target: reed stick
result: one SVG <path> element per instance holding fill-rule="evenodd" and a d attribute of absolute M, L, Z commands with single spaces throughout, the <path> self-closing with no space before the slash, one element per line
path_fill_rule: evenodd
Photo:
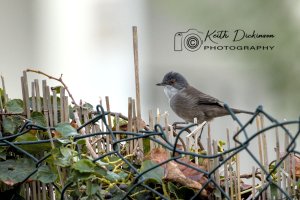
<path fill-rule="evenodd" d="M 54 125 L 54 119 L 53 106 L 51 101 L 50 88 L 50 87 L 46 85 L 45 90 L 47 99 L 46 102 L 48 111 L 49 119 L 49 126 L 53 127 Z"/>
<path fill-rule="evenodd" d="M 290 157 L 292 158 L 290 158 L 292 162 L 292 169 L 289 171 L 291 171 L 292 179 L 292 196 L 295 196 L 297 191 L 296 190 L 297 185 L 296 178 L 296 165 L 295 160 L 295 156 L 294 152 L 293 155 L 291 152 Z"/>
<path fill-rule="evenodd" d="M 237 198 L 239 200 L 241 200 L 241 189 L 240 185 L 241 181 L 240 176 L 240 154 L 238 154 L 240 153 L 236 154 L 236 176 L 237 184 L 236 183 L 237 190 L 237 194 L 236 192 Z M 235 146 L 236 148 L 239 145 L 236 141 Z M 236 139 L 239 140 L 239 138 L 237 135 Z M 238 130 L 237 131 L 238 133 Z"/>
<path fill-rule="evenodd" d="M 254 200 L 255 198 L 256 190 L 255 186 L 256 187 L 255 181 L 256 177 L 255 174 L 256 176 L 256 170 L 254 166 L 252 168 L 252 199 Z"/>
<path fill-rule="evenodd" d="M 47 87 L 47 83 L 46 80 L 43 80 L 42 83 L 43 99 L 43 111 L 46 121 L 47 126 L 50 126 L 50 120 L 48 114 L 49 116 L 48 101 Z"/>
<path fill-rule="evenodd" d="M 111 129 L 112 127 L 112 123 L 111 119 L 110 108 L 109 97 L 107 96 L 105 96 L 106 108 L 106 109 L 109 114 L 107 116 L 108 124 Z M 106 149 L 108 153 L 111 149 L 110 141 L 111 139 L 108 133 L 106 136 Z"/>
<path fill-rule="evenodd" d="M 37 111 L 40 112 L 42 111 L 41 104 L 40 91 L 39 87 L 39 83 L 38 79 L 35 79 L 34 82 L 36 95 L 36 99 Z"/>
<path fill-rule="evenodd" d="M 132 108 L 133 122 L 134 132 L 137 132 L 138 131 L 138 127 L 136 117 L 137 119 L 136 114 L 136 108 L 135 99 L 132 99 Z M 137 140 L 133 140 L 133 142 L 134 146 L 133 151 L 135 151 L 138 145 L 138 144 Z"/>
<path fill-rule="evenodd" d="M 215 140 L 211 141 L 213 142 L 213 153 L 214 155 L 218 154 L 218 148 L 217 141 Z M 220 176 L 219 169 L 216 169 L 215 174 L 215 180 L 218 185 L 220 185 Z M 219 157 L 216 157 L 214 160 L 214 168 L 216 168 L 219 164 Z M 217 197 L 217 199 L 221 199 L 219 198 Z"/>
<path fill-rule="evenodd" d="M 225 186 L 225 193 L 228 194 L 229 194 L 229 188 L 230 182 L 228 172 L 228 164 L 230 161 L 228 162 L 227 160 L 224 164 L 224 174 L 225 182 L 224 180 Z M 226 132 L 227 136 L 228 137 L 228 134 L 229 130 L 227 127 Z M 225 160 L 228 156 L 226 153 L 224 156 L 224 158 Z M 228 141 L 227 142 L 227 146 L 228 145 Z M 227 140 L 228 140 L 228 139 L 227 137 Z M 228 149 L 229 151 L 229 148 Z"/>
<path fill-rule="evenodd" d="M 268 152 L 267 141 L 266 134 L 264 131 L 262 134 L 263 153 L 264 160 L 264 164 L 263 164 L 267 173 L 269 173 L 269 169 Z M 269 186 L 267 189 L 267 199 L 271 199 L 272 198 L 271 195 L 271 190 Z M 264 128 L 264 119 L 262 114 L 260 117 L 261 130 L 262 129 Z"/>
<path fill-rule="evenodd" d="M 261 134 L 260 134 L 256 137 L 258 137 L 258 142 L 259 158 L 260 162 L 264 167 L 264 159 L 263 154 L 262 141 Z M 261 186 L 263 187 L 265 183 L 265 174 L 263 170 L 261 170 Z M 259 120 L 260 116 L 256 117 L 256 123 L 257 131 L 260 131 L 261 130 L 260 125 L 260 118 Z M 265 200 L 266 196 L 265 198 L 265 193 L 262 193 L 262 200 Z"/>
<path fill-rule="evenodd" d="M 212 147 L 211 132 L 211 126 L 209 121 L 207 124 L 207 130 L 208 128 L 207 135 L 208 133 L 207 138 L 207 147 L 208 155 L 212 155 Z M 211 171 L 213 167 L 213 159 L 208 159 L 208 171 Z"/>
<path fill-rule="evenodd" d="M 42 183 L 42 200 L 47 200 L 46 195 L 46 184 L 44 183 Z"/>
<path fill-rule="evenodd" d="M 285 170 L 285 175 L 283 176 L 287 176 L 286 179 L 286 185 L 285 189 L 287 189 L 287 192 L 290 196 L 291 194 L 291 188 L 290 190 L 291 184 L 290 173 L 291 169 L 290 164 L 291 163 L 290 160 L 290 156 L 288 155 L 285 160 L 284 165 L 285 163 L 284 172 Z M 285 144 L 284 147 L 285 151 L 287 150 L 289 143 L 289 138 L 287 134 L 285 134 L 285 142 L 284 140 Z"/>
<path fill-rule="evenodd" d="M 116 131 L 119 131 L 120 129 L 120 120 L 118 112 L 115 117 L 116 121 Z M 117 134 L 116 137 L 117 140 L 120 140 L 120 134 Z"/>
<path fill-rule="evenodd" d="M 23 71 L 23 84 L 22 84 L 24 88 L 24 98 L 25 98 L 24 102 L 26 106 L 24 107 L 26 108 L 25 113 L 28 119 L 30 116 L 30 110 L 29 95 L 28 82 L 27 75 L 26 71 Z"/>
<path fill-rule="evenodd" d="M 149 110 L 149 127 L 152 132 L 154 129 L 154 123 L 153 114 L 152 110 Z M 150 142 L 150 150 L 154 149 L 155 147 L 155 141 L 154 143 L 151 139 Z M 155 136 L 150 136 L 153 137 L 155 138 Z"/>
<path fill-rule="evenodd" d="M 3 101 L 3 105 L 5 105 L 6 104 L 8 100 L 8 96 L 7 96 L 5 84 L 4 78 L 5 77 L 1 76 L 2 87 L 4 100 Z"/>
<path fill-rule="evenodd" d="M 60 122 L 63 123 L 65 122 L 65 117 L 64 114 L 65 116 L 64 108 L 65 110 L 64 104 L 65 92 L 65 88 L 61 87 L 60 92 Z"/>
<path fill-rule="evenodd" d="M 63 103 L 64 105 L 64 122 L 68 123 L 69 121 L 69 111 L 68 100 L 68 96 L 65 96 L 64 99 Z"/>
<path fill-rule="evenodd" d="M 49 111 L 48 106 L 48 96 L 46 92 L 47 83 L 46 80 L 42 80 L 42 87 L 43 103 L 43 110 L 45 117 L 47 112 L 47 115 Z M 49 124 L 47 124 L 49 127 L 50 122 Z"/>
<path fill-rule="evenodd" d="M 128 99 L 128 122 L 127 131 L 132 132 L 133 126 L 132 128 L 133 123 L 132 116 L 133 114 L 132 99 L 130 96 Z M 129 154 L 132 154 L 133 152 L 134 145 L 134 141 L 132 140 L 130 140 L 129 143 Z M 130 135 L 127 137 L 131 138 L 134 136 Z"/>
<path fill-rule="evenodd" d="M 280 161 L 280 149 L 279 136 L 278 127 L 275 128 L 276 140 L 276 163 L 279 163 Z M 282 184 L 281 181 L 282 183 L 281 176 L 281 165 L 280 165 L 277 170 L 276 176 L 277 178 L 277 184 L 280 188 Z M 280 190 L 278 188 L 277 191 L 277 197 L 281 199 L 282 198 L 282 194 Z"/>
<path fill-rule="evenodd" d="M 26 116 L 26 100 L 24 99 L 26 99 L 25 95 L 25 91 L 24 86 L 25 88 L 24 83 L 24 78 L 25 77 L 21 76 L 21 88 L 22 92 L 23 104 L 24 113 Z M 0 102 L 0 108 L 2 108 L 2 102 Z M 2 110 L 1 111 L 2 113 Z"/>
<path fill-rule="evenodd" d="M 134 64 L 135 78 L 136 96 L 137 120 L 138 131 L 143 128 L 142 127 L 141 122 L 142 122 L 141 113 L 141 104 L 140 89 L 139 74 L 139 70 L 138 53 L 138 40 L 137 27 L 135 26 L 132 27 L 133 35 L 133 42 L 134 60 Z"/>
<path fill-rule="evenodd" d="M 32 198 L 32 200 L 38 200 L 37 197 L 37 192 L 36 188 L 37 190 L 36 185 L 36 181 L 32 181 L 31 184 Z"/>
<path fill-rule="evenodd" d="M 57 98 L 57 94 L 55 90 L 52 90 L 53 98 L 53 102 L 52 106 L 53 110 L 53 126 L 56 126 L 58 122 L 58 111 Z"/>
<path fill-rule="evenodd" d="M 49 192 L 50 200 L 55 200 L 54 190 L 53 189 L 53 185 L 51 184 L 49 184 L 48 187 L 49 188 Z"/>
<path fill-rule="evenodd" d="M 35 86 L 34 82 L 31 83 L 32 89 L 31 93 L 32 91 L 32 109 L 33 111 L 37 111 L 36 102 L 35 87 Z"/>

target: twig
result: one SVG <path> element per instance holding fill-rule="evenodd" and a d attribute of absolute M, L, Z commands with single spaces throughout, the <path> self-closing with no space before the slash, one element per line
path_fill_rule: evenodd
<path fill-rule="evenodd" d="M 26 72 L 30 72 L 40 74 L 45 76 L 49 78 L 50 79 L 56 80 L 57 81 L 61 83 L 66 90 L 69 96 L 72 100 L 72 104 L 75 104 L 77 107 L 78 105 L 75 100 L 73 96 L 69 90 L 67 86 L 62 79 L 62 73 L 61 76 L 58 78 L 56 78 L 45 73 L 39 70 L 27 69 Z"/>

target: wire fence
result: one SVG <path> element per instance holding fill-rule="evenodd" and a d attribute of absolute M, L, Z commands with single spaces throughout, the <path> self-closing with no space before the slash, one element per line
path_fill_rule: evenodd
<path fill-rule="evenodd" d="M 231 199 L 230 195 L 216 179 L 215 172 L 228 164 L 229 161 L 237 156 L 241 151 L 246 152 L 250 156 L 260 169 L 264 177 L 263 184 L 260 189 L 255 191 L 252 195 L 250 199 L 268 199 L 268 197 L 262 197 L 265 192 L 272 186 L 280 193 L 282 199 L 295 199 L 299 198 L 299 191 L 295 182 L 291 185 L 278 184 L 278 180 L 274 180 L 273 174 L 280 170 L 290 155 L 299 155 L 300 152 L 296 150 L 296 144 L 299 140 L 300 128 L 300 120 L 279 122 L 263 110 L 262 106 L 258 107 L 254 115 L 247 122 L 243 124 L 227 105 L 224 105 L 234 120 L 239 124 L 239 130 L 233 135 L 233 140 L 238 144 L 234 147 L 215 154 L 209 155 L 200 154 L 195 152 L 186 151 L 176 148 L 183 133 L 197 125 L 192 124 L 185 127 L 180 130 L 172 143 L 168 140 L 164 129 L 161 125 L 156 124 L 153 131 L 149 130 L 145 130 L 138 132 L 112 131 L 107 121 L 107 116 L 110 112 L 105 112 L 102 106 L 99 105 L 93 118 L 76 129 L 79 131 L 87 126 L 95 123 L 101 121 L 104 125 L 107 131 L 103 131 L 82 135 L 76 135 L 72 140 L 77 141 L 81 139 L 109 135 L 111 139 L 111 143 L 112 147 L 111 151 L 105 152 L 100 155 L 96 158 L 92 160 L 94 163 L 108 156 L 115 155 L 128 165 L 131 171 L 134 175 L 133 181 L 125 191 L 122 199 L 134 199 L 130 196 L 137 187 L 142 187 L 158 198 L 163 199 L 169 199 L 169 197 L 147 184 L 144 175 L 150 171 L 173 161 L 204 174 L 207 180 L 191 199 L 199 199 L 203 191 L 210 185 L 221 194 L 219 199 Z M 122 153 L 122 143 L 147 138 L 169 151 L 171 156 L 162 162 L 142 172 L 138 169 L 136 165 Z M 265 166 L 255 154 L 251 150 L 249 146 L 254 139 L 266 132 L 275 129 L 279 129 L 289 138 L 289 142 L 284 153 L 279 160 L 271 170 Z M 44 127 L 34 124 L 30 121 L 26 121 L 17 134 L 0 138 L 0 146 L 5 147 L 9 146 L 30 159 L 35 163 L 36 169 L 33 171 L 22 181 L 18 185 L 24 184 L 37 172 L 40 167 L 44 165 L 46 159 L 51 157 L 51 153 L 39 158 L 30 153 L 22 148 L 22 145 L 34 145 L 44 143 L 59 143 L 59 139 L 50 139 L 35 141 L 11 142 L 13 140 L 33 130 L 47 131 L 50 129 L 55 131 L 55 128 Z M 189 164 L 179 159 L 185 156 L 190 156 L 201 159 L 218 159 L 220 162 L 209 170 L 205 170 Z M 257 116 L 263 116 L 272 124 L 254 133 L 249 133 L 248 128 L 255 120 Z M 58 186 L 54 183 L 52 184 L 56 192 L 60 194 L 60 199 L 68 199 L 67 190 L 75 183 L 69 182 L 60 190 Z M 295 133 L 291 131 L 286 127 L 290 125 L 297 125 L 298 129 Z M 294 192 L 288 192 L 288 188 L 293 185 Z M 246 141 L 240 141 L 238 136 L 243 136 Z M 103 198 L 100 195 L 96 195 L 99 199 Z M 81 158 L 79 150 L 79 160 Z M 120 135 L 126 136 L 120 138 Z M 296 180 L 296 177 L 292 177 Z M 68 145 L 69 143 L 63 144 Z"/>

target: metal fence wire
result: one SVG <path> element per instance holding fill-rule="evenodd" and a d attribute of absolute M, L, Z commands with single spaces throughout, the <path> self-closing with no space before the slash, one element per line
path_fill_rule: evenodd
<path fill-rule="evenodd" d="M 113 131 L 108 124 L 106 117 L 109 113 L 105 111 L 99 104 L 96 108 L 96 113 L 93 118 L 81 126 L 77 128 L 77 132 L 89 125 L 102 121 L 107 131 L 103 131 L 82 135 L 77 135 L 72 139 L 75 141 L 85 138 L 108 135 L 111 137 L 112 150 L 104 153 L 92 161 L 95 162 L 100 160 L 107 156 L 115 155 L 125 162 L 129 166 L 130 170 L 134 175 L 134 180 L 125 191 L 126 191 L 122 199 L 133 199 L 130 196 L 137 187 L 142 187 L 156 196 L 156 199 L 168 199 L 168 197 L 161 193 L 156 189 L 145 183 L 146 179 L 144 175 L 148 172 L 157 168 L 169 162 L 173 161 L 204 174 L 207 178 L 206 183 L 202 184 L 202 188 L 190 199 L 199 199 L 202 191 L 209 185 L 213 185 L 214 189 L 219 191 L 221 195 L 218 199 L 230 199 L 230 194 L 226 193 L 224 188 L 216 182 L 214 173 L 242 151 L 247 153 L 253 160 L 265 175 L 265 182 L 262 186 L 251 199 L 257 199 L 272 186 L 280 191 L 283 199 L 294 199 L 299 198 L 299 194 L 292 196 L 271 176 L 277 169 L 278 171 L 290 154 L 300 155 L 300 152 L 296 150 L 296 141 L 299 141 L 300 127 L 300 120 L 288 121 L 279 122 L 263 110 L 262 105 L 256 109 L 255 113 L 246 123 L 242 123 L 240 119 L 235 115 L 228 105 L 224 105 L 229 112 L 231 116 L 237 123 L 240 129 L 234 134 L 233 139 L 238 145 L 219 153 L 210 155 L 200 154 L 193 152 L 186 151 L 176 148 L 180 138 L 187 130 L 197 125 L 195 124 L 188 125 L 180 130 L 176 136 L 174 144 L 167 139 L 166 134 L 162 126 L 158 124 L 154 125 L 154 130 L 144 130 L 137 132 Z M 170 158 L 142 172 L 121 152 L 121 143 L 128 142 L 132 140 L 142 139 L 148 138 L 170 152 Z M 265 166 L 260 162 L 258 157 L 253 153 L 249 147 L 250 143 L 260 135 L 265 132 L 276 128 L 289 137 L 289 143 L 284 154 L 271 170 L 265 168 Z M 51 143 L 50 139 L 34 141 L 10 142 L 14 139 L 24 134 L 33 130 L 37 130 L 48 131 L 49 127 L 44 127 L 34 124 L 30 121 L 26 121 L 17 134 L 12 135 L 0 138 L 0 146 L 9 146 L 30 159 L 35 163 L 36 169 L 29 174 L 20 184 L 24 183 L 32 176 L 36 173 L 41 166 L 45 165 L 45 160 L 52 155 L 48 154 L 40 159 L 23 149 L 21 145 L 34 145 L 44 143 Z M 190 156 L 201 159 L 219 159 L 220 163 L 209 171 L 203 170 L 180 160 L 183 156 Z M 249 131 L 248 128 L 258 115 L 261 115 L 270 122 L 270 125 L 261 129 L 254 133 Z M 75 183 L 69 181 L 61 190 L 53 183 L 56 193 L 59 193 L 61 199 L 69 199 L 65 192 Z M 288 128 L 289 125 L 295 125 L 298 127 L 296 132 L 291 132 Z M 245 141 L 238 140 L 239 136 L 245 138 Z M 53 139 L 54 143 L 59 142 L 58 139 Z M 115 137 L 118 135 L 125 135 L 125 137 Z M 52 131 L 56 128 L 50 127 Z M 99 194 L 98 199 L 102 198 Z"/>

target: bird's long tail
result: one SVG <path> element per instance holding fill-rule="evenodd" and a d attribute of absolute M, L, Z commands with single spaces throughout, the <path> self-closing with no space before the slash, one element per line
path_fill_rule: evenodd
<path fill-rule="evenodd" d="M 248 111 L 237 109 L 232 108 L 232 110 L 235 114 L 242 113 L 253 115 L 254 113 L 255 112 Z"/>

